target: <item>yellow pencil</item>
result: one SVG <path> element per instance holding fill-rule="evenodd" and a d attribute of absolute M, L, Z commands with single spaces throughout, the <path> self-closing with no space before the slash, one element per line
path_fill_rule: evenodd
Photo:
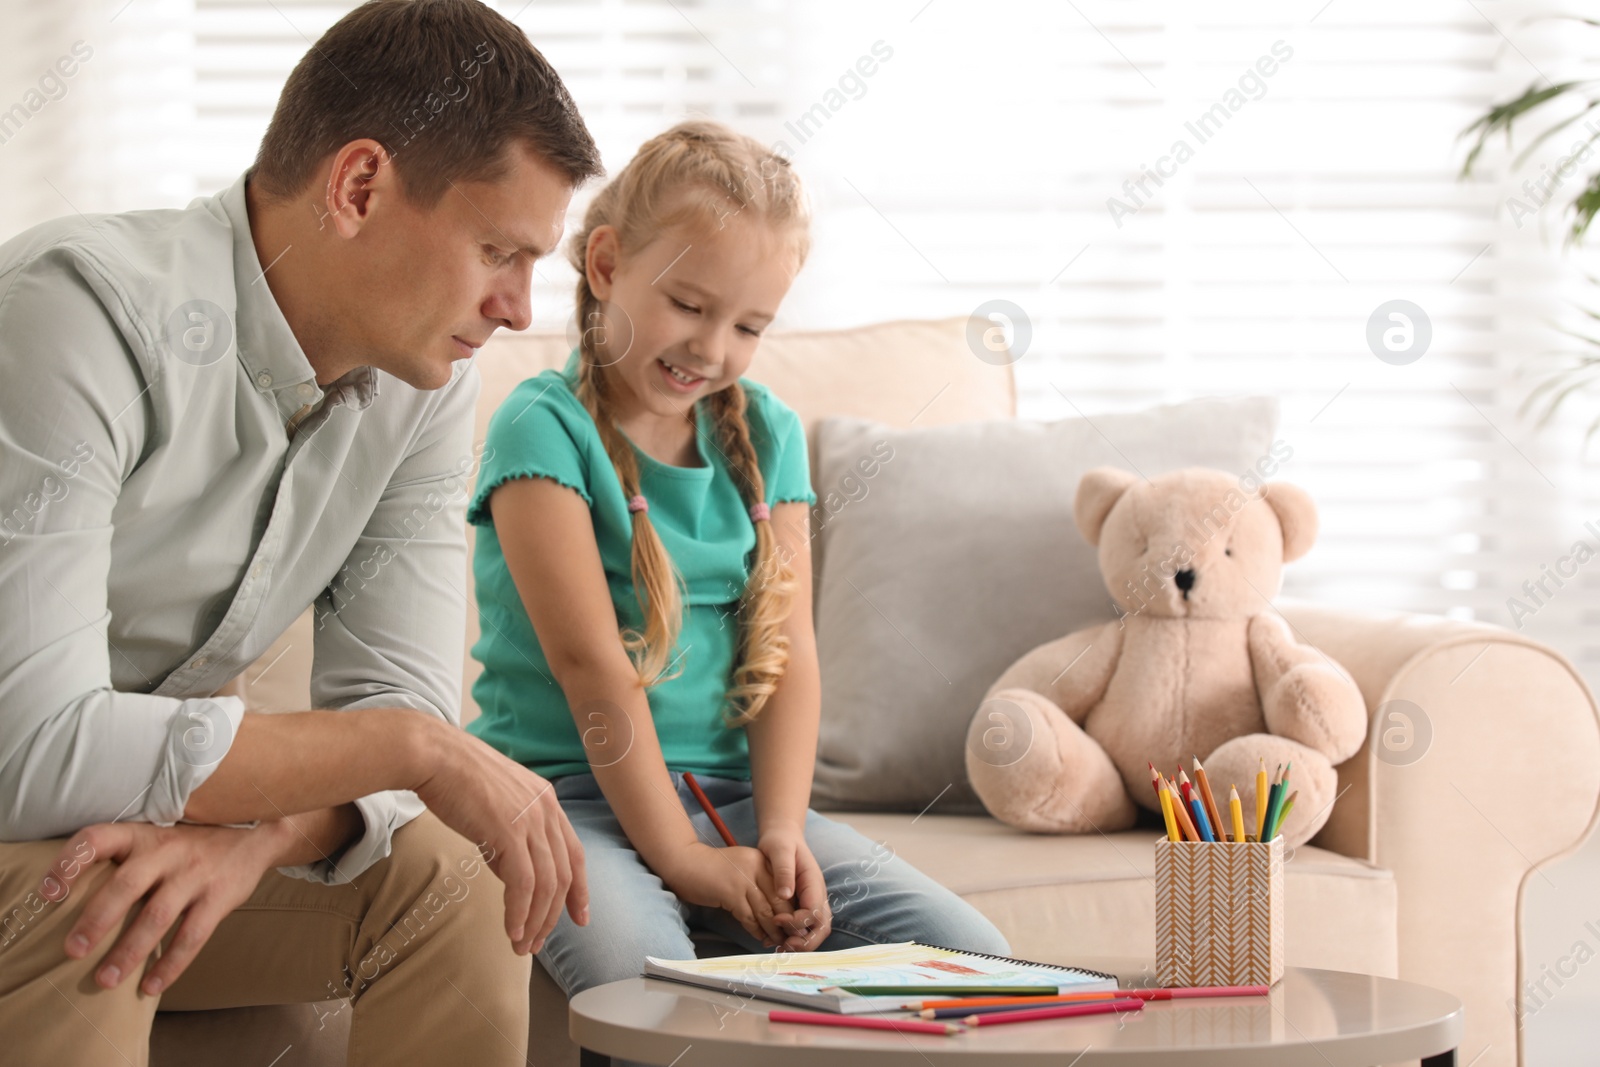
<path fill-rule="evenodd" d="M 1256 837 L 1258 841 L 1263 840 L 1267 801 L 1267 777 L 1263 757 L 1260 761 L 1260 768 L 1256 777 L 1256 793 L 1255 797 L 1257 832 Z"/>
<path fill-rule="evenodd" d="M 1232 824 L 1234 832 L 1234 838 L 1237 843 L 1244 843 L 1246 838 L 1243 820 L 1241 800 L 1235 786 L 1230 785 L 1229 804 Z"/>
<path fill-rule="evenodd" d="M 1158 789 L 1159 799 L 1169 841 L 1179 841 L 1181 838 L 1176 820 L 1174 815 L 1172 797 L 1168 790 L 1163 786 Z"/>

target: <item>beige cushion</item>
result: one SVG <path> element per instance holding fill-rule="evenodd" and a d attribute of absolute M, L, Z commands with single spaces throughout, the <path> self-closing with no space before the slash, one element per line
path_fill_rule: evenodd
<path fill-rule="evenodd" d="M 857 470 L 862 458 L 893 454 L 820 528 L 823 558 L 816 610 L 823 716 L 812 804 L 820 808 L 920 811 L 938 798 L 939 812 L 982 811 L 966 779 L 963 751 L 970 721 L 990 685 L 1020 656 L 1046 641 L 1115 616 L 1091 546 L 1077 533 L 1072 514 L 1078 480 L 1092 466 L 1115 465 L 1148 475 L 1195 464 L 1243 474 L 1269 452 L 1278 415 L 1274 398 L 1204 399 L 1132 412 L 1050 422 L 995 420 L 907 431 L 852 417 L 824 420 L 819 437 L 818 484 L 833 485 Z"/>

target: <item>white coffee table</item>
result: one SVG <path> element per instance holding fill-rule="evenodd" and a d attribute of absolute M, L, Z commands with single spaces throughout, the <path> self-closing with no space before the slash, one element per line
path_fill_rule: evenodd
<path fill-rule="evenodd" d="M 967 1067 L 997 1063 L 1008 1067 L 1364 1067 L 1420 1059 L 1425 1067 L 1454 1067 L 1463 1028 L 1463 1006 L 1455 996 L 1421 985 L 1360 974 L 1291 967 L 1268 997 L 1153 1002 L 1137 1013 L 1053 1020 L 975 1029 L 949 1037 L 768 1022 L 767 1011 L 782 1005 L 655 979 L 634 978 L 586 990 L 569 1003 L 569 1031 L 589 1067 L 612 1057 L 683 1067 Z M 1083 959 L 1078 964 L 1116 974 L 1126 987 L 1155 985 L 1148 960 Z"/>

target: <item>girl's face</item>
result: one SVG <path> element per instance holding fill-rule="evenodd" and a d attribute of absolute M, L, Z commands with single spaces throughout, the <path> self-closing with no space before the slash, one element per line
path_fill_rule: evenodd
<path fill-rule="evenodd" d="M 717 228 L 682 226 L 667 229 L 644 247 L 624 254 L 613 226 L 599 226 L 592 232 L 586 256 L 590 288 L 602 303 L 601 320 L 581 325 L 592 333 L 596 351 L 625 419 L 649 412 L 676 421 L 684 419 L 698 399 L 734 384 L 750 365 L 763 331 L 771 324 L 797 268 L 791 239 L 761 221 L 730 213 Z"/>

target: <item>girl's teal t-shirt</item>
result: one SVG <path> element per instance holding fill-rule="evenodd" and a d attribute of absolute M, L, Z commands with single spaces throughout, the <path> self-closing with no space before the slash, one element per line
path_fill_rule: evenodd
<path fill-rule="evenodd" d="M 471 652 L 484 667 L 471 692 L 482 713 L 467 730 L 546 778 L 590 771 L 577 723 L 552 673 L 507 567 L 487 504 L 496 486 L 519 477 L 546 477 L 577 491 L 589 505 L 601 558 L 619 624 L 643 630 L 644 622 L 631 577 L 632 524 L 623 490 L 591 416 L 575 395 L 578 353 L 575 349 L 562 371 L 548 370 L 519 384 L 491 418 L 467 520 L 478 527 L 472 564 L 482 633 Z M 741 779 L 751 777 L 745 730 L 723 725 L 737 642 L 737 608 L 752 562 L 756 533 L 702 400 L 696 404 L 697 447 L 704 466 L 689 468 L 662 464 L 635 447 L 650 518 L 686 586 L 684 621 L 666 673 L 682 667 L 682 674 L 646 690 L 652 717 L 668 769 Z M 759 383 L 740 378 L 748 397 L 747 417 L 769 504 L 798 500 L 814 506 L 803 427 L 796 413 Z"/>

